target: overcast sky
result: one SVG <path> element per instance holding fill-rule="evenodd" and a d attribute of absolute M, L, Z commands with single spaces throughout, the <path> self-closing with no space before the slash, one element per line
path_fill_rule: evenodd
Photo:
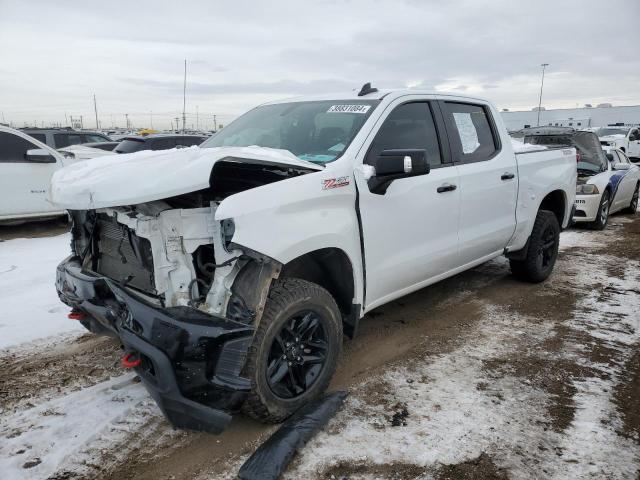
<path fill-rule="evenodd" d="M 492 99 L 500 108 L 529 109 L 537 105 L 542 62 L 550 63 L 545 80 L 543 106 L 554 108 L 608 102 L 618 105 L 640 104 L 640 0 L 524 1 L 505 0 L 463 1 L 275 1 L 150 1 L 26 1 L 0 0 L 0 115 L 17 125 L 37 121 L 65 123 L 65 115 L 83 116 L 85 127 L 94 127 L 93 94 L 97 96 L 101 125 L 124 125 L 126 112 L 137 127 L 149 126 L 152 111 L 154 127 L 169 127 L 171 118 L 181 115 L 183 63 L 187 59 L 187 101 L 188 123 L 195 123 L 198 109 L 201 125 L 211 129 L 214 112 L 221 124 L 263 101 L 304 94 L 349 91 L 368 81 L 383 88 L 412 87 L 477 95 Z"/>

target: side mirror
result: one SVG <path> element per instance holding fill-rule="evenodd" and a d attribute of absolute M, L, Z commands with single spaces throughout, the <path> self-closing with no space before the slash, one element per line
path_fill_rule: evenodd
<path fill-rule="evenodd" d="M 631 166 L 629 165 L 631 164 L 623 163 L 614 163 L 612 167 L 614 171 L 615 170 L 629 170 Z"/>
<path fill-rule="evenodd" d="M 375 174 L 368 181 L 369 188 L 372 193 L 382 194 L 386 193 L 387 188 L 393 181 L 398 179 L 428 174 L 430 171 L 430 167 L 427 161 L 426 151 L 423 149 L 392 149 L 381 152 L 379 156 L 372 161 L 371 164 L 375 170 Z"/>
<path fill-rule="evenodd" d="M 37 163 L 56 163 L 56 159 L 47 150 L 43 149 L 29 149 L 25 155 L 25 159 L 30 162 Z"/>

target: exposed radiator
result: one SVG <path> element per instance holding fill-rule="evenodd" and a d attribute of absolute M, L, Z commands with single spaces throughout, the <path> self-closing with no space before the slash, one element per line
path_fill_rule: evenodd
<path fill-rule="evenodd" d="M 106 215 L 99 215 L 97 223 L 98 247 L 96 272 L 107 277 L 121 282 L 128 280 L 127 285 L 144 291 L 150 294 L 156 294 L 153 269 L 153 259 L 149 240 L 137 236 L 134 232 L 124 225 L 117 223 L 115 219 Z"/>

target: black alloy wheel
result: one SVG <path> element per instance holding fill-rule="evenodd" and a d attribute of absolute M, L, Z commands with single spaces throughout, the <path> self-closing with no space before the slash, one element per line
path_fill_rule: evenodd
<path fill-rule="evenodd" d="M 293 399 L 305 393 L 316 381 L 325 365 L 328 347 L 327 342 L 327 335 L 323 319 L 319 313 L 312 311 L 303 311 L 293 316 L 283 324 L 280 330 L 273 340 L 268 356 L 266 376 L 269 387 L 277 397 L 285 399 Z"/>

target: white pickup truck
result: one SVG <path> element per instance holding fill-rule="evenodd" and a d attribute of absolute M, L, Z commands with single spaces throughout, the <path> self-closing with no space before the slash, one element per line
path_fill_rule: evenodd
<path fill-rule="evenodd" d="M 126 351 L 122 365 L 134 368 L 169 420 L 178 427 L 220 432 L 239 409 L 262 421 L 280 421 L 325 390 L 338 362 L 343 334 L 354 337 L 361 316 L 380 305 L 504 254 L 509 257 L 514 275 L 538 283 L 551 274 L 557 255 L 560 230 L 571 220 L 576 188 L 576 151 L 570 148 L 515 151 L 497 109 L 484 99 L 403 91 L 379 91 L 366 84 L 359 93 L 272 102 L 249 111 L 199 147 L 104 157 L 77 163 L 53 175 L 52 199 L 74 217 L 72 254 L 57 267 L 57 287 L 61 300 L 73 308 L 70 315 L 94 332 L 118 336 Z"/>
<path fill-rule="evenodd" d="M 640 160 L 640 127 L 612 126 L 598 128 L 595 132 L 598 137 L 603 148 L 607 147 L 619 149 L 636 162 Z"/>

